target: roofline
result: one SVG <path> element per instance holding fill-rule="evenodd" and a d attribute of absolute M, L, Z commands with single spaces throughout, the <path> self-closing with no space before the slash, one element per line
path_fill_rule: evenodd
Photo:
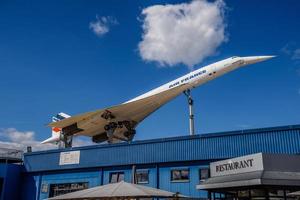
<path fill-rule="evenodd" d="M 109 144 L 98 144 L 87 146 L 78 147 L 74 147 L 63 149 L 55 149 L 39 151 L 27 153 L 24 153 L 24 156 L 30 155 L 41 154 L 48 153 L 46 154 L 52 153 L 69 151 L 76 150 L 92 149 L 120 147 L 121 146 L 136 145 L 154 143 L 168 142 L 180 140 L 189 140 L 194 139 L 218 137 L 227 136 L 237 135 L 250 134 L 260 134 L 263 132 L 281 131 L 290 130 L 295 130 L 299 129 L 300 131 L 300 124 L 295 124 L 297 125 L 288 125 L 284 126 L 268 127 L 262 128 L 248 129 L 242 130 L 228 131 L 213 133 L 208 133 L 192 135 L 188 135 L 172 137 L 162 138 L 144 140 L 140 140 L 134 141 L 130 143 L 125 142 L 121 143 Z"/>
<path fill-rule="evenodd" d="M 252 129 L 248 129 L 232 131 L 226 131 L 222 132 L 214 133 L 201 134 L 202 137 L 217 137 L 224 136 L 237 135 L 248 134 L 252 134 L 266 132 L 278 131 L 295 130 L 300 129 L 300 124 L 298 124 L 294 125 L 278 126 L 272 127 L 256 128 Z"/>

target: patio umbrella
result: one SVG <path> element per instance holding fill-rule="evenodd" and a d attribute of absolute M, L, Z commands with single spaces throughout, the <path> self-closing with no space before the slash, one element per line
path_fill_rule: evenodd
<path fill-rule="evenodd" d="M 187 198 L 185 196 L 170 192 L 140 185 L 136 184 L 126 183 L 128 182 L 121 181 L 121 182 L 99 186 L 70 193 L 50 198 L 47 200 L 62 200 L 79 199 L 83 200 L 84 199 L 121 199 L 144 198 Z"/>
<path fill-rule="evenodd" d="M 287 196 L 291 196 L 300 197 L 300 191 L 295 191 L 297 192 L 288 193 Z"/>

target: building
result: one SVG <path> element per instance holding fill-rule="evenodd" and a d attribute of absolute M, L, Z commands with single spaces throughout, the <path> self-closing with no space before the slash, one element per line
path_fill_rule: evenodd
<path fill-rule="evenodd" d="M 211 194 L 205 190 L 196 189 L 209 178 L 210 167 L 210 163 L 226 159 L 257 153 L 287 154 L 294 155 L 300 154 L 300 125 L 293 125 L 287 126 L 236 131 L 167 138 L 131 142 L 133 143 L 106 144 L 83 147 L 26 153 L 24 155 L 24 164 L 20 166 L 19 193 L 22 194 L 20 199 L 27 200 L 35 199 L 40 200 L 56 195 L 117 181 L 124 180 L 128 182 L 132 181 L 134 172 L 136 172 L 136 180 L 140 184 L 180 193 L 189 196 L 197 198 L 202 198 L 215 197 L 215 199 L 223 198 L 225 194 L 215 193 Z"/>
<path fill-rule="evenodd" d="M 20 176 L 22 167 L 21 168 L 23 152 L 15 149 L 0 148 L 0 194 L 1 200 L 4 199 L 20 199 L 20 198 L 19 194 L 14 191 L 19 191 L 21 188 L 20 182 L 21 178 Z"/>
<path fill-rule="evenodd" d="M 216 199 L 216 195 L 216 194 L 220 195 L 217 198 L 232 199 L 246 199 L 244 198 L 252 199 L 290 199 L 289 194 L 296 191 L 300 191 L 300 155 L 278 154 L 272 154 L 259 153 L 210 163 L 210 177 L 198 185 L 196 189 L 209 191 L 209 199 Z"/>

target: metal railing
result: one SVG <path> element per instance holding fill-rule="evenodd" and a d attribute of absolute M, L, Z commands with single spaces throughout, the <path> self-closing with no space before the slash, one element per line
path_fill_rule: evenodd
<path fill-rule="evenodd" d="M 12 149 L 4 148 L 0 147 L 0 159 L 11 160 L 9 159 L 14 160 L 22 160 L 23 156 L 23 152 L 22 150 Z"/>

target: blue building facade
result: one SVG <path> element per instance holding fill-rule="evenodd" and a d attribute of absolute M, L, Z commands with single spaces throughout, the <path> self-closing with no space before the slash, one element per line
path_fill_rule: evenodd
<path fill-rule="evenodd" d="M 136 141 L 131 143 L 109 144 L 98 145 L 83 147 L 27 153 L 24 156 L 24 169 L 20 173 L 20 191 L 21 195 L 20 199 L 29 200 L 37 200 L 44 199 L 58 194 L 101 185 L 120 180 L 131 182 L 135 173 L 139 184 L 158 188 L 174 192 L 179 192 L 185 195 L 198 198 L 207 198 L 207 191 L 197 190 L 196 186 L 208 176 L 209 162 L 261 152 L 265 153 L 286 154 L 300 154 L 300 125 L 294 125 L 292 126 L 287 126 L 236 131 L 206 134 L 140 141 Z M 69 160 L 65 160 L 62 164 L 62 156 L 76 151 L 76 156 Z"/>
<path fill-rule="evenodd" d="M 1 200 L 10 199 L 20 199 L 21 197 L 19 192 L 21 189 L 21 171 L 23 170 L 22 159 L 23 152 L 18 150 L 8 149 L 0 147 L 0 198 Z"/>
<path fill-rule="evenodd" d="M 21 198 L 20 193 L 19 193 L 15 191 L 20 191 L 20 187 L 21 187 L 20 183 L 21 177 L 20 178 L 22 168 L 18 165 L 9 163 L 0 163 L 0 195 L 1 199 L 5 200 L 8 199 L 19 199 Z"/>

